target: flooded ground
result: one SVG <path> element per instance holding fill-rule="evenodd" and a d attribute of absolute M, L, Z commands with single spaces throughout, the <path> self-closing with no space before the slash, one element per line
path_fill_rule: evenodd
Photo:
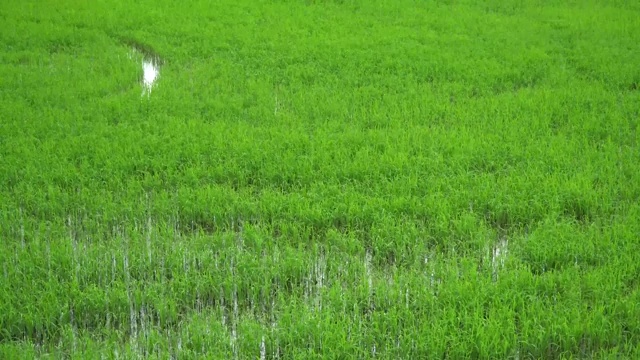
<path fill-rule="evenodd" d="M 143 88 L 143 95 L 147 94 L 149 96 L 154 85 L 159 76 L 159 66 L 152 60 L 143 60 L 142 64 L 143 72 L 143 78 L 142 82 Z"/>
<path fill-rule="evenodd" d="M 142 73 L 141 82 L 142 88 L 142 92 L 141 96 L 150 96 L 152 89 L 157 83 L 160 73 L 161 61 L 158 56 L 139 46 L 133 45 L 127 57 L 132 60 L 137 60 L 141 59 Z"/>
<path fill-rule="evenodd" d="M 491 258 L 492 262 L 492 270 L 493 281 L 497 281 L 498 277 L 498 270 L 504 267 L 505 258 L 507 254 L 508 239 L 504 236 L 501 236 L 498 241 L 494 246 L 492 250 L 492 254 Z"/>

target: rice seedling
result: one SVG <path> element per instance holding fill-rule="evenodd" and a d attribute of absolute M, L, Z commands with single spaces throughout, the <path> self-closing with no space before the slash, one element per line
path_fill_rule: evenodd
<path fill-rule="evenodd" d="M 116 1 L 89 4 L 71 0 L 56 4 L 4 1 L 0 10 L 0 358 L 202 358 L 223 359 L 406 358 L 637 358 L 640 354 L 640 261 L 640 152 L 638 144 L 640 109 L 639 6 L 629 3 L 575 3 L 362 1 L 196 2 L 185 4 Z"/>

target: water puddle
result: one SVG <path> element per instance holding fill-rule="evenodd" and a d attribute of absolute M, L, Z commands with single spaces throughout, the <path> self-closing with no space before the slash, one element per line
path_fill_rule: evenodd
<path fill-rule="evenodd" d="M 143 74 L 143 78 L 142 82 L 143 88 L 143 97 L 146 93 L 149 97 L 154 84 L 159 76 L 159 65 L 152 60 L 143 60 L 142 62 Z"/>
<path fill-rule="evenodd" d="M 266 336 L 262 335 L 260 346 L 260 360 L 265 360 L 266 358 L 266 352 L 265 337 Z"/>
<path fill-rule="evenodd" d="M 317 259 L 309 273 L 305 278 L 304 295 L 305 300 L 312 304 L 313 308 L 320 311 L 322 310 L 322 296 L 326 283 L 326 275 L 327 261 L 323 252 L 320 252 Z"/>
<path fill-rule="evenodd" d="M 142 96 L 146 96 L 149 97 L 153 88 L 157 83 L 160 73 L 160 69 L 163 61 L 160 58 L 150 47 L 134 41 L 128 40 L 124 41 L 131 47 L 127 57 L 132 60 L 140 60 L 143 74 L 140 81 L 142 86 Z"/>
<path fill-rule="evenodd" d="M 365 269 L 368 287 L 369 297 L 370 300 L 373 292 L 373 287 L 372 270 L 371 272 L 372 266 L 372 255 L 371 251 L 367 248 L 365 255 L 364 265 Z"/>
<path fill-rule="evenodd" d="M 436 295 L 436 287 L 441 283 L 441 279 L 436 279 L 436 275 L 435 271 L 436 267 L 435 260 L 435 254 L 431 253 L 424 256 L 424 262 L 427 278 L 428 276 L 428 286 L 432 294 Z M 408 290 L 407 293 L 408 295 Z"/>
<path fill-rule="evenodd" d="M 492 250 L 492 268 L 493 282 L 497 281 L 498 277 L 498 269 L 504 267 L 505 258 L 507 254 L 508 239 L 504 236 L 501 236 L 497 243 L 494 246 Z"/>

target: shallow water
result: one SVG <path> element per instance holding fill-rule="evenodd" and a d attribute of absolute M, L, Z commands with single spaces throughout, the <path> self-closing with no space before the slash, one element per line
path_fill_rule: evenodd
<path fill-rule="evenodd" d="M 146 54 L 135 47 L 134 46 L 128 54 L 128 58 L 133 60 L 142 58 L 141 64 L 142 66 L 143 74 L 141 82 L 142 88 L 142 96 L 147 95 L 149 97 L 153 88 L 156 84 L 160 74 L 160 63 L 157 58 L 150 55 Z"/>
<path fill-rule="evenodd" d="M 505 237 L 501 237 L 498 241 L 494 246 L 492 250 L 492 259 L 493 277 L 493 281 L 497 281 L 498 277 L 498 273 L 499 269 L 504 268 L 505 258 L 507 254 L 508 239 Z"/>
<path fill-rule="evenodd" d="M 152 89 L 155 83 L 159 76 L 159 66 L 152 60 L 146 59 L 142 61 L 143 75 L 142 86 L 143 84 L 143 95 L 145 94 L 150 95 Z"/>

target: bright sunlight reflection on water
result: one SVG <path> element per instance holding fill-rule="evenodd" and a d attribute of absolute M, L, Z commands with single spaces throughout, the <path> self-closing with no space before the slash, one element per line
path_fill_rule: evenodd
<path fill-rule="evenodd" d="M 146 93 L 148 96 L 150 94 L 153 86 L 159 75 L 159 68 L 155 62 L 151 60 L 143 60 L 142 64 L 144 76 L 143 74 L 143 95 Z"/>

